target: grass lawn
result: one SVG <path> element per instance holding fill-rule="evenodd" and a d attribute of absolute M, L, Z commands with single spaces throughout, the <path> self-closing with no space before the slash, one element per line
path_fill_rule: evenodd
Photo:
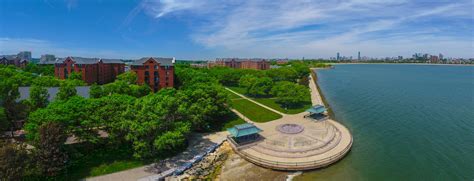
<path fill-rule="evenodd" d="M 258 102 L 267 106 L 283 113 L 290 114 L 295 114 L 300 113 L 304 111 L 312 106 L 311 101 L 309 100 L 303 103 L 301 106 L 289 108 L 287 109 L 283 108 L 280 104 L 276 103 L 276 99 L 268 98 L 252 98 L 252 97 L 250 98 Z"/>
<path fill-rule="evenodd" d="M 266 122 L 281 118 L 282 116 L 272 111 L 266 109 L 256 104 L 245 99 L 233 99 L 232 101 L 231 99 L 232 105 L 232 107 L 244 115 L 251 120 L 255 122 Z M 234 93 L 229 92 L 232 94 Z"/>
<path fill-rule="evenodd" d="M 295 114 L 300 113 L 304 111 L 312 106 L 311 101 L 311 97 L 308 97 L 306 102 L 304 102 L 301 106 L 289 108 L 286 109 L 279 104 L 275 102 L 275 99 L 271 97 L 259 98 L 253 97 L 245 94 L 245 88 L 234 86 L 228 88 L 236 92 L 246 96 L 251 99 L 256 101 L 267 106 L 283 113 L 290 114 Z M 233 94 L 236 96 L 238 95 Z"/>
<path fill-rule="evenodd" d="M 246 90 L 244 90 L 246 89 L 238 86 L 229 86 L 228 88 L 240 94 L 245 95 Z"/>

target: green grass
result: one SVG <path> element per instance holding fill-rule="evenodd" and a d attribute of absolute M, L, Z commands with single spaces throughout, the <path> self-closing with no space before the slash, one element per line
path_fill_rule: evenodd
<path fill-rule="evenodd" d="M 233 99 L 235 100 L 231 100 L 232 104 L 232 107 L 254 122 L 266 122 L 281 118 L 282 116 L 276 113 L 245 99 Z"/>
<path fill-rule="evenodd" d="M 235 86 L 229 86 L 228 88 L 240 94 L 245 95 L 246 93 L 246 89 L 241 87 Z"/>
<path fill-rule="evenodd" d="M 251 99 L 256 101 L 280 112 L 288 114 L 295 114 L 303 112 L 312 106 L 311 101 L 311 97 L 308 97 L 306 102 L 304 102 L 299 106 L 295 107 L 291 107 L 286 109 L 281 105 L 277 103 L 275 98 L 271 97 L 263 97 L 261 98 L 253 97 L 249 95 L 245 95 L 245 88 L 239 87 L 227 87 L 234 91 L 238 93 L 246 96 Z M 238 95 L 233 94 L 236 96 Z"/>
<path fill-rule="evenodd" d="M 268 98 L 250 98 L 258 102 L 267 106 L 283 113 L 290 114 L 295 114 L 303 112 L 312 106 L 311 101 L 309 100 L 300 105 L 296 107 L 291 107 L 286 109 L 276 102 L 276 99 Z"/>

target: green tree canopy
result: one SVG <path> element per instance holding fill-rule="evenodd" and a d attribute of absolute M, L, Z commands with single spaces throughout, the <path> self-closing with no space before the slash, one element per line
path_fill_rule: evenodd
<path fill-rule="evenodd" d="M 77 95 L 77 91 L 74 84 L 68 81 L 66 81 L 60 84 L 62 85 L 59 87 L 59 91 L 57 95 L 56 99 L 61 100 L 66 100 L 73 96 Z"/>
<path fill-rule="evenodd" d="M 34 86 L 30 87 L 30 97 L 28 101 L 29 101 L 31 110 L 35 110 L 41 108 L 47 107 L 49 94 L 47 90 L 47 89 L 41 86 L 33 85 Z"/>
<path fill-rule="evenodd" d="M 99 98 L 103 96 L 104 94 L 103 88 L 100 86 L 96 84 L 94 84 L 90 86 L 90 90 L 89 92 L 90 98 Z"/>
<path fill-rule="evenodd" d="M 272 80 L 276 82 L 279 81 L 287 81 L 294 82 L 296 81 L 298 77 L 298 73 L 294 68 L 286 66 L 287 67 L 281 67 L 279 68 L 266 70 L 266 75 L 271 78 L 272 78 Z"/>
<path fill-rule="evenodd" d="M 257 80 L 257 77 L 253 75 L 245 75 L 241 77 L 239 81 L 239 86 L 240 86 L 246 89 L 246 90 L 247 95 L 250 91 L 250 90 Z"/>
<path fill-rule="evenodd" d="M 190 121 L 193 129 L 201 131 L 210 129 L 210 124 L 214 123 L 221 120 L 218 119 L 230 112 L 227 106 L 229 102 L 228 95 L 222 86 L 215 84 L 211 84 L 199 83 L 201 84 L 196 84 L 189 88 L 178 92 L 179 106 L 180 115 L 186 118 L 184 119 Z"/>
<path fill-rule="evenodd" d="M 117 80 L 126 82 L 128 84 L 136 84 L 136 83 L 138 79 L 136 73 L 133 71 L 129 71 L 124 73 L 123 73 L 117 76 Z"/>
<path fill-rule="evenodd" d="M 44 124 L 51 122 L 61 123 L 64 127 L 65 132 L 70 136 L 74 135 L 80 140 L 95 143 L 99 141 L 99 136 L 96 129 L 101 124 L 94 119 L 94 113 L 98 108 L 98 104 L 94 100 L 88 99 L 78 96 L 74 96 L 66 100 L 59 100 L 52 102 L 45 108 L 36 110 L 30 114 L 24 127 L 27 133 L 27 137 L 31 140 L 38 140 L 39 136 L 39 128 Z"/>
<path fill-rule="evenodd" d="M 276 96 L 277 100 L 277 102 L 283 105 L 288 107 L 297 106 L 301 104 L 305 101 L 309 101 L 307 99 L 310 95 L 309 91 L 307 87 L 290 82 L 284 81 L 275 84 L 271 91 L 272 95 Z"/>
<path fill-rule="evenodd" d="M 255 96 L 267 96 L 271 90 L 273 85 L 273 80 L 268 77 L 264 77 L 260 78 L 257 78 L 253 84 L 253 86 L 252 84 L 249 90 L 248 88 L 248 94 Z"/>
<path fill-rule="evenodd" d="M 50 122 L 42 125 L 39 130 L 40 137 L 37 144 L 37 148 L 35 156 L 38 161 L 39 168 L 43 174 L 49 176 L 53 176 L 57 174 L 66 167 L 67 160 L 67 156 L 64 149 L 64 144 L 67 138 L 67 136 L 64 132 L 63 126 L 59 123 Z"/>
<path fill-rule="evenodd" d="M 7 116 L 4 108 L 0 106 L 0 132 L 7 131 L 9 127 L 10 124 L 7 118 Z"/>

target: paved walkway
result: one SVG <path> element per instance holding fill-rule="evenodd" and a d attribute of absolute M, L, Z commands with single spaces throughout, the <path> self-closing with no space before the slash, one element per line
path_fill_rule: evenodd
<path fill-rule="evenodd" d="M 113 173 L 96 177 L 87 178 L 84 180 L 97 181 L 120 181 L 143 180 L 149 180 L 146 178 L 151 178 L 155 175 L 157 175 L 162 172 L 178 167 L 190 160 L 196 155 L 203 152 L 208 149 L 210 145 L 222 142 L 224 140 L 225 140 L 228 133 L 225 131 L 209 134 L 194 134 L 191 136 L 189 145 L 187 149 L 183 152 L 173 157 L 159 162 L 136 168 Z"/>
<path fill-rule="evenodd" d="M 258 102 L 243 95 L 232 90 L 232 89 L 225 87 L 225 89 L 241 97 L 254 103 L 258 105 L 274 112 L 283 116 L 288 114 L 286 114 L 282 113 L 276 110 L 265 105 Z"/>

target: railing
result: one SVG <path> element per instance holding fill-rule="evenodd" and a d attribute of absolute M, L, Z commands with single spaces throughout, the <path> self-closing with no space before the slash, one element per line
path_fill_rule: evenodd
<path fill-rule="evenodd" d="M 352 145 L 353 141 L 352 136 L 351 139 L 348 145 L 340 152 L 336 154 L 326 158 L 311 161 L 305 162 L 281 162 L 269 160 L 257 157 L 239 150 L 236 145 L 238 145 L 239 144 L 234 145 L 235 142 L 233 140 L 229 139 L 231 143 L 232 148 L 240 155 L 247 160 L 255 164 L 275 169 L 286 170 L 298 170 L 313 169 L 323 167 L 328 165 L 336 161 L 337 161 L 349 151 Z"/>

